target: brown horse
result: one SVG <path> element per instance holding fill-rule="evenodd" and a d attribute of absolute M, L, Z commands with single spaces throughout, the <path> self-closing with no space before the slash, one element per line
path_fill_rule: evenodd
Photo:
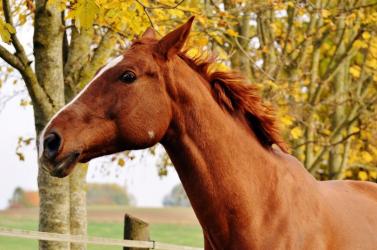
<path fill-rule="evenodd" d="M 191 59 L 181 50 L 188 36 L 193 18 L 188 22 L 159 40 L 155 36 L 154 31 L 149 29 L 122 55 L 103 68 L 81 93 L 52 119 L 42 134 L 40 152 L 52 175 L 58 177 L 66 177 L 77 162 L 85 162 L 95 157 L 131 149 L 140 149 L 150 147 L 160 142 L 168 153 L 177 171 L 203 229 L 206 249 L 370 249 L 377 249 L 377 185 L 365 182 L 347 181 L 317 182 L 295 158 L 286 153 L 286 147 L 279 134 L 273 114 L 270 108 L 262 103 L 256 89 L 234 73 L 212 72 L 208 69 L 210 62 L 198 59 Z"/>

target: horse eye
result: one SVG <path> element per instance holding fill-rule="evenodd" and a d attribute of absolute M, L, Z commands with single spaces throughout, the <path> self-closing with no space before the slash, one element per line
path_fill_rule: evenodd
<path fill-rule="evenodd" d="M 125 71 L 120 77 L 120 81 L 125 82 L 123 83 L 127 83 L 129 84 L 135 81 L 136 80 L 136 76 L 134 72 L 130 71 Z"/>

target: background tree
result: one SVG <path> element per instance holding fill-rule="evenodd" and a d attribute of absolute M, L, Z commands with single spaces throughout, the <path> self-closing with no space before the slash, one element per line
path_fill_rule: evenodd
<path fill-rule="evenodd" d="M 132 205 L 136 202 L 133 196 L 128 193 L 126 189 L 116 184 L 107 184 L 93 183 L 88 184 L 87 199 L 87 205 L 121 205 L 125 206 L 128 205 Z"/>
<path fill-rule="evenodd" d="M 207 32 L 215 49 L 224 51 L 225 59 L 233 67 L 237 68 L 254 83 L 259 84 L 265 97 L 278 108 L 286 136 L 292 147 L 292 153 L 300 159 L 308 170 L 318 178 L 323 179 L 345 178 L 348 169 L 361 166 L 362 172 L 361 176 L 352 176 L 364 180 L 368 179 L 375 180 L 376 147 L 374 137 L 376 113 L 375 114 L 377 73 L 376 26 L 376 1 L 317 0 L 313 1 L 252 1 L 213 0 L 206 3 L 208 14 L 219 16 L 216 24 Z M 350 171 L 347 178 L 351 177 Z"/>
<path fill-rule="evenodd" d="M 186 193 L 184 189 L 183 188 L 182 184 L 177 184 L 171 191 L 169 194 L 164 197 L 163 201 L 163 205 L 166 206 L 175 206 L 190 207 L 191 205 Z"/>
<path fill-rule="evenodd" d="M 37 192 L 33 191 L 26 191 L 19 187 L 16 187 L 14 191 L 12 197 L 9 201 L 9 208 L 23 208 L 34 207 L 38 206 L 39 202 L 39 196 Z"/>

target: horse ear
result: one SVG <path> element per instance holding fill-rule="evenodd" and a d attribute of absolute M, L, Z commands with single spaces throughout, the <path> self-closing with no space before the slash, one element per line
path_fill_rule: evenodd
<path fill-rule="evenodd" d="M 189 35 L 192 24 L 193 21 L 195 17 L 193 15 L 187 22 L 178 28 L 164 36 L 159 42 L 158 45 L 158 52 L 166 58 L 168 58 L 177 53 L 181 50 Z"/>
<path fill-rule="evenodd" d="M 151 27 L 149 27 L 149 29 L 148 27 L 144 33 L 143 32 L 142 39 L 144 38 L 155 39 L 156 39 L 156 34 L 155 30 Z"/>

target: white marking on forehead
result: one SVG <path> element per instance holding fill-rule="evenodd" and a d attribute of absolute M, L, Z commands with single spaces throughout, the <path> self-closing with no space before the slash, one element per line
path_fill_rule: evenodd
<path fill-rule="evenodd" d="M 148 134 L 151 140 L 152 139 L 155 137 L 155 132 L 151 130 L 147 132 L 149 133 Z"/>
<path fill-rule="evenodd" d="M 39 138 L 38 149 L 38 153 L 39 159 L 42 155 L 43 151 L 43 142 L 44 134 L 46 129 L 51 123 L 61 112 L 67 108 L 73 103 L 88 89 L 91 84 L 105 72 L 110 69 L 114 67 L 124 59 L 123 55 L 117 57 L 112 60 L 97 73 L 93 78 L 76 96 L 67 104 L 58 111 L 50 120 L 44 128 L 41 133 Z"/>
<path fill-rule="evenodd" d="M 100 70 L 92 80 L 91 82 L 92 82 L 97 78 L 100 76 L 106 71 L 114 67 L 124 59 L 123 55 L 121 56 L 119 56 L 112 60 Z"/>

